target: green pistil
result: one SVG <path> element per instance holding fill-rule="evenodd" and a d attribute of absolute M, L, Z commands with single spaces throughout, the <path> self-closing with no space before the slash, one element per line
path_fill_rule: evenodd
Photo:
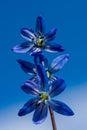
<path fill-rule="evenodd" d="M 43 46 L 43 38 L 39 38 L 36 44 L 38 47 L 42 48 Z"/>
<path fill-rule="evenodd" d="M 42 92 L 40 96 L 43 101 L 47 101 L 49 99 L 49 95 L 48 97 L 47 93 L 43 92 L 43 94 Z"/>

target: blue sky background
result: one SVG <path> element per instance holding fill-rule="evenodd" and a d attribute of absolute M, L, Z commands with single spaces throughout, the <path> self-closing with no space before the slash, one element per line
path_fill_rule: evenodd
<path fill-rule="evenodd" d="M 66 51 L 62 53 L 54 54 L 46 53 L 50 63 L 53 58 L 61 54 L 69 53 L 70 57 L 69 61 L 64 67 L 57 75 L 58 75 L 64 78 L 67 84 L 66 90 L 60 95 L 56 98 L 62 101 L 69 105 L 75 111 L 75 116 L 71 117 L 66 117 L 55 113 L 55 116 L 57 124 L 58 130 L 75 130 L 77 129 L 82 130 L 87 130 L 87 122 L 86 124 L 87 118 L 87 93 L 86 95 L 87 89 L 87 2 L 84 0 L 60 0 L 62 1 L 56 0 L 42 0 L 44 1 L 38 0 L 14 0 L 16 1 L 8 0 L 0 0 L 0 130 L 29 130 L 31 126 L 31 130 L 41 130 L 48 129 L 52 129 L 49 115 L 45 122 L 40 125 L 34 125 L 32 122 L 32 113 L 22 118 L 17 116 L 17 112 L 30 97 L 21 91 L 20 87 L 29 76 L 24 73 L 20 68 L 16 61 L 18 58 L 34 61 L 28 54 L 18 54 L 11 52 L 11 48 L 15 45 L 21 43 L 25 41 L 20 35 L 20 29 L 23 27 L 35 28 L 35 24 L 37 16 L 41 14 L 44 18 L 46 23 L 46 29 L 48 32 L 51 28 L 56 27 L 58 29 L 56 37 L 54 41 L 59 43 L 65 47 Z"/>

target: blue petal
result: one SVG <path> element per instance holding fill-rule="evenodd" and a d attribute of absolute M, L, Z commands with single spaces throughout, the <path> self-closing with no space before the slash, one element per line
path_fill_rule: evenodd
<path fill-rule="evenodd" d="M 47 90 L 48 88 L 48 80 L 46 72 L 44 68 L 41 64 L 38 64 L 37 67 L 37 72 L 40 78 L 41 82 L 41 90 Z"/>
<path fill-rule="evenodd" d="M 52 82 L 58 79 L 60 77 L 52 75 L 51 75 L 50 79 Z"/>
<path fill-rule="evenodd" d="M 33 117 L 33 121 L 35 124 L 39 124 L 43 122 L 46 118 L 48 113 L 48 109 L 47 104 L 43 103 L 42 103 L 38 105 L 34 113 Z"/>
<path fill-rule="evenodd" d="M 62 79 L 59 78 L 57 79 L 54 81 L 53 81 L 51 89 L 49 91 L 49 95 L 52 97 L 59 95 L 63 90 L 64 92 L 64 90 L 66 86 L 65 81 Z"/>
<path fill-rule="evenodd" d="M 52 41 L 55 37 L 57 29 L 53 28 L 55 29 L 53 29 L 45 35 L 45 40 L 48 41 Z"/>
<path fill-rule="evenodd" d="M 26 53 L 31 50 L 32 50 L 32 49 L 34 45 L 32 42 L 28 43 L 30 42 L 25 42 L 19 45 L 16 45 L 16 46 L 12 48 L 12 52 L 13 51 L 17 53 Z"/>
<path fill-rule="evenodd" d="M 69 54 L 65 54 L 60 56 L 59 56 L 53 60 L 50 66 L 49 71 L 52 73 L 54 73 L 58 71 L 63 68 L 63 67 L 67 62 L 69 58 Z"/>
<path fill-rule="evenodd" d="M 22 85 L 21 89 L 28 94 L 37 95 L 41 94 L 40 93 L 39 91 L 39 87 L 35 82 L 28 80 L 27 80 L 23 86 Z"/>
<path fill-rule="evenodd" d="M 36 107 L 37 101 L 38 103 L 38 98 L 32 98 L 34 99 L 30 99 L 25 105 L 24 103 L 23 109 L 22 107 L 18 113 L 19 116 L 23 116 L 33 111 Z"/>
<path fill-rule="evenodd" d="M 40 52 L 34 52 L 33 51 L 32 56 L 35 56 L 42 53 L 42 50 L 38 51 Z"/>
<path fill-rule="evenodd" d="M 20 65 L 23 71 L 26 73 L 34 74 L 35 72 L 34 73 L 35 65 L 32 63 L 24 60 L 18 59 L 17 61 Z"/>
<path fill-rule="evenodd" d="M 31 52 L 30 55 L 33 56 L 33 55 L 38 53 L 41 52 L 41 49 L 37 47 L 34 47 Z"/>
<path fill-rule="evenodd" d="M 41 35 L 44 34 L 45 30 L 45 27 L 43 18 L 40 16 L 38 16 L 36 22 L 36 32 L 39 34 L 37 35 Z"/>
<path fill-rule="evenodd" d="M 52 43 L 50 41 L 49 43 L 47 42 L 45 46 L 45 50 L 49 52 L 63 52 L 64 50 L 64 48 L 60 45 L 56 43 Z"/>
<path fill-rule="evenodd" d="M 37 74 L 35 75 L 31 78 L 29 80 L 33 81 L 34 83 L 38 84 L 38 88 L 40 89 L 40 83 L 38 75 Z"/>
<path fill-rule="evenodd" d="M 52 100 L 48 102 L 51 108 L 56 112 L 63 115 L 70 116 L 74 115 L 74 112 L 70 109 L 72 108 L 68 108 L 70 107 L 68 106 L 62 102 L 54 100 Z"/>
<path fill-rule="evenodd" d="M 39 63 L 46 67 L 48 66 L 48 61 L 46 57 L 40 52 L 37 53 L 33 55 L 34 57 L 34 61 L 36 64 L 40 64 Z"/>
<path fill-rule="evenodd" d="M 34 33 L 31 29 L 26 28 L 22 28 L 21 30 L 21 34 L 24 39 L 25 37 L 25 39 L 30 41 L 31 43 L 32 41 L 32 40 L 36 39 L 36 37 Z"/>

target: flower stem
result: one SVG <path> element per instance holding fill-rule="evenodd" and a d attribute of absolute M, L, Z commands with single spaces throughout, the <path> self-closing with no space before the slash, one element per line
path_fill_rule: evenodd
<path fill-rule="evenodd" d="M 51 119 L 53 130 L 57 130 L 56 124 L 53 111 L 49 106 L 49 110 Z"/>

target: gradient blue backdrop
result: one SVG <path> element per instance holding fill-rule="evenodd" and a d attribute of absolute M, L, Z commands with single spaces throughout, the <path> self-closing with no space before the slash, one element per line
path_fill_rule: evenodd
<path fill-rule="evenodd" d="M 25 41 L 25 40 L 21 38 L 20 33 L 20 29 L 23 27 L 35 28 L 35 21 L 38 15 L 42 15 L 44 17 L 46 24 L 46 30 L 49 31 L 53 27 L 57 27 L 58 30 L 55 41 L 63 45 L 66 49 L 65 53 L 69 53 L 70 57 L 69 61 L 64 67 L 58 74 L 59 75 L 64 78 L 67 84 L 67 88 L 57 99 L 64 101 L 67 104 L 74 110 L 76 116 L 70 117 L 66 117 L 55 113 L 55 116 L 57 124 L 58 130 L 83 130 L 87 130 L 87 122 L 86 124 L 87 118 L 87 81 L 87 2 L 84 0 L 60 0 L 62 1 L 56 0 L 14 0 L 16 1 L 8 0 L 0 0 L 0 130 L 37 130 L 52 129 L 49 115 L 45 122 L 43 124 L 35 126 L 32 122 L 32 114 L 26 116 L 22 118 L 18 117 L 17 114 L 18 111 L 22 106 L 30 97 L 21 91 L 20 87 L 29 76 L 24 73 L 20 68 L 16 61 L 16 59 L 20 58 L 33 61 L 31 57 L 27 54 L 18 54 L 11 52 L 11 48 L 15 45 Z M 64 53 L 53 54 L 46 53 L 50 63 L 54 57 Z"/>

